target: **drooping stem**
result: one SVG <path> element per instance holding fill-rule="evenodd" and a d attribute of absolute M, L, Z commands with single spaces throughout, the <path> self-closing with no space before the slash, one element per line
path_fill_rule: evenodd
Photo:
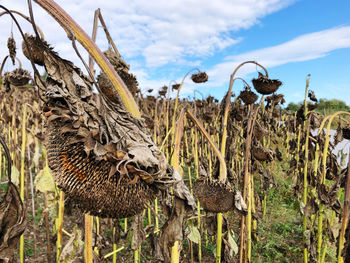
<path fill-rule="evenodd" d="M 2 77 L 2 72 L 5 64 L 9 56 L 8 54 L 7 56 L 4 57 L 6 58 L 4 58 L 0 67 L 0 80 Z M 15 59 L 16 59 L 18 63 L 18 67 L 21 68 L 22 66 L 22 64 L 19 58 L 15 57 Z"/>
<path fill-rule="evenodd" d="M 330 141 L 330 134 L 331 126 L 333 119 L 337 116 L 341 114 L 345 114 L 350 116 L 349 112 L 342 111 L 338 111 L 332 115 L 326 117 L 321 124 L 321 125 L 318 132 L 319 135 L 321 133 L 326 122 L 328 121 L 326 131 L 326 133 L 322 158 L 322 168 L 323 166 L 320 183 L 324 185 L 326 177 L 327 166 L 326 166 L 329 149 L 328 149 Z M 324 209 L 324 205 L 322 204 L 320 205 L 319 214 L 319 221 L 317 237 L 318 242 L 317 245 L 318 258 L 319 262 L 323 262 L 327 244 L 326 244 L 324 240 L 322 243 L 323 221 Z M 324 244 L 322 252 L 321 251 L 321 246 L 323 242 Z"/>
<path fill-rule="evenodd" d="M 307 202 L 308 190 L 308 164 L 309 154 L 308 150 L 309 144 L 310 123 L 310 119 L 311 115 L 308 117 L 307 97 L 309 85 L 310 78 L 308 77 L 306 80 L 305 96 L 304 103 L 304 120 L 305 118 L 304 125 L 305 138 L 304 151 L 305 155 L 304 156 L 304 165 L 303 170 L 304 174 L 303 187 L 303 192 L 302 201 L 305 206 Z M 305 245 L 306 239 L 305 234 L 307 230 L 307 216 L 305 213 L 303 216 L 303 240 Z M 303 252 L 304 254 L 304 263 L 308 263 L 308 249 L 306 245 Z"/>
<path fill-rule="evenodd" d="M 67 33 L 70 38 L 75 37 L 80 43 L 89 53 L 95 60 L 112 84 L 118 93 L 119 97 L 125 108 L 129 112 L 136 118 L 141 118 L 141 115 L 138 109 L 138 107 L 132 95 L 123 82 L 119 76 L 115 71 L 113 67 L 107 60 L 101 51 L 97 46 L 77 23 L 57 4 L 51 0 L 35 0 L 36 4 L 37 3 L 49 13 L 62 27 Z"/>
<path fill-rule="evenodd" d="M 226 147 L 227 133 L 227 128 L 228 116 L 230 105 L 232 93 L 232 89 L 235 79 L 235 75 L 240 68 L 244 65 L 250 63 L 254 64 L 260 67 L 265 71 L 266 77 L 268 77 L 268 73 L 266 69 L 261 65 L 258 63 L 254 61 L 246 61 L 237 66 L 231 75 L 230 78 L 229 88 L 227 93 L 226 96 L 225 106 L 224 113 L 222 128 L 222 132 L 221 151 L 222 155 L 225 156 Z M 222 169 L 220 165 L 220 170 Z"/>
<path fill-rule="evenodd" d="M 97 34 L 98 24 L 98 18 L 104 31 L 107 38 L 108 42 L 113 48 L 114 51 L 119 58 L 123 63 L 123 64 L 128 66 L 129 67 L 126 62 L 122 60 L 121 56 L 111 36 L 105 23 L 100 9 L 99 8 L 95 11 L 94 18 L 93 27 L 92 40 L 95 42 Z M 89 56 L 89 67 L 91 72 L 94 72 L 92 71 L 93 65 L 93 60 L 91 56 Z"/>
<path fill-rule="evenodd" d="M 215 142 L 212 140 L 210 136 L 206 131 L 203 126 L 199 121 L 191 112 L 192 111 L 187 110 L 186 112 L 188 117 L 192 120 L 204 136 L 207 140 L 210 145 L 214 151 L 219 160 L 221 166 L 222 164 L 223 168 L 223 173 L 221 174 L 220 175 L 219 179 L 223 181 L 226 181 L 227 174 L 227 170 L 225 160 L 223 156 Z"/>
<path fill-rule="evenodd" d="M 184 124 L 183 124 L 185 113 L 184 109 L 183 109 L 180 114 L 178 121 L 178 123 L 176 127 L 174 135 L 175 135 L 174 140 L 174 151 L 170 163 L 179 174 L 180 172 L 180 144 L 183 132 Z M 179 240 L 175 240 L 175 241 L 171 249 L 171 263 L 179 263 L 180 261 L 180 251 Z M 178 202 L 174 199 L 174 206 L 176 206 Z M 173 128 L 175 127 L 174 125 Z"/>
<path fill-rule="evenodd" d="M 343 257 L 342 256 L 342 251 L 344 246 L 345 238 L 345 234 L 346 228 L 348 224 L 349 218 L 349 214 L 350 194 L 350 154 L 349 156 L 348 166 L 347 175 L 347 179 L 345 189 L 344 205 L 342 217 L 342 222 L 341 229 L 339 237 L 338 252 L 338 263 L 343 263 L 344 261 Z"/>
<path fill-rule="evenodd" d="M 9 10 L 12 14 L 16 14 L 21 16 L 23 18 L 30 23 L 32 23 L 30 18 L 27 16 L 23 14 L 18 11 L 14 10 Z M 37 26 L 35 26 L 36 28 L 39 32 L 41 39 L 44 40 L 44 35 L 42 31 L 39 27 L 40 26 L 35 25 Z M 4 11 L 5 12 L 0 12 L 0 17 L 5 14 L 8 14 L 8 12 Z"/>
<path fill-rule="evenodd" d="M 252 138 L 254 127 L 258 112 L 264 100 L 264 96 L 262 96 L 260 100 L 259 105 L 254 112 L 250 111 L 248 119 L 247 128 L 247 136 L 245 144 L 244 165 L 244 172 L 243 193 L 243 197 L 244 201 L 248 204 L 248 211 L 251 207 L 248 192 L 249 191 L 250 183 L 252 180 L 250 172 L 251 152 L 251 148 Z M 245 237 L 245 232 L 246 226 L 245 228 L 246 218 L 250 221 L 246 224 L 251 223 L 251 219 L 248 218 L 244 215 L 242 215 L 241 220 L 240 244 L 240 263 L 244 262 L 243 261 L 243 257 L 246 258 L 248 257 L 248 260 L 250 260 L 250 256 L 248 247 L 251 246 L 249 236 L 251 235 L 250 230 L 251 232 L 251 226 L 247 227 L 247 231 L 248 241 Z M 244 254 L 244 249 L 247 241 L 248 246 L 246 251 Z M 251 216 L 251 210 L 249 215 Z M 248 194 L 248 198 L 247 197 Z"/>
<path fill-rule="evenodd" d="M 199 69 L 195 68 L 193 68 L 186 73 L 181 82 L 180 85 L 177 90 L 177 96 L 176 94 L 174 109 L 172 121 L 172 127 L 175 127 L 176 112 L 177 110 L 179 97 L 180 91 L 186 78 L 191 72 L 196 70 L 196 71 L 200 72 Z M 175 143 L 174 142 L 174 134 L 173 132 L 172 137 L 171 144 Z"/>
<path fill-rule="evenodd" d="M 21 163 L 20 182 L 20 196 L 23 202 L 24 202 L 24 189 L 25 179 L 24 175 L 25 165 L 25 159 L 26 139 L 26 123 L 27 109 L 26 104 L 23 104 L 22 114 L 22 138 L 21 157 Z M 22 234 L 20 238 L 20 262 L 23 263 L 24 261 L 24 235 Z"/>

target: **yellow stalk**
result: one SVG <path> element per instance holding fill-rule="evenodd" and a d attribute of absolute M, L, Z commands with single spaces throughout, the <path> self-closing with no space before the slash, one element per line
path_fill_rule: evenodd
<path fill-rule="evenodd" d="M 194 131 L 194 149 L 193 147 L 194 153 L 195 170 L 196 178 L 200 177 L 199 176 L 199 160 L 198 151 L 199 153 L 198 146 L 198 132 L 196 128 Z M 197 217 L 198 215 L 197 224 L 198 229 L 200 232 L 201 224 L 201 214 L 200 203 L 198 199 L 197 201 Z M 201 237 L 198 241 L 198 257 L 200 263 L 202 260 L 201 241 Z"/>
<path fill-rule="evenodd" d="M 173 154 L 171 158 L 171 164 L 177 172 L 178 172 L 182 175 L 180 169 L 179 157 L 180 151 L 180 144 L 182 136 L 183 130 L 183 123 L 185 112 L 186 111 L 182 110 L 179 117 L 178 121 L 178 125 L 176 127 L 174 135 L 174 150 Z M 171 263 L 179 263 L 180 261 L 180 253 L 179 242 L 180 241 L 176 240 L 171 250 Z M 175 125 L 171 126 L 175 128 Z"/>
<path fill-rule="evenodd" d="M 174 109 L 172 121 L 172 127 L 175 127 L 176 113 L 178 105 L 178 102 L 180 91 L 186 78 L 192 71 L 197 70 L 199 72 L 200 72 L 199 69 L 195 68 L 193 68 L 187 72 L 183 78 L 177 91 L 177 96 L 176 94 Z M 173 146 L 174 140 L 174 133 L 172 133 L 172 138 L 171 142 Z M 169 88 L 170 90 L 170 87 Z"/>
<path fill-rule="evenodd" d="M 96 226 L 96 235 L 99 236 L 100 234 L 100 230 L 99 232 L 100 228 L 100 222 L 99 217 L 96 216 L 95 218 Z M 97 245 L 94 249 L 95 253 L 98 255 L 99 255 L 99 251 Z"/>
<path fill-rule="evenodd" d="M 113 227 L 113 251 L 117 251 L 117 244 L 115 243 L 116 235 L 116 229 L 117 228 Z M 113 254 L 109 253 L 112 255 L 113 255 L 112 262 L 115 263 L 117 262 L 117 252 L 113 253 L 112 251 Z M 108 255 L 106 255 L 105 258 L 107 258 L 106 256 Z"/>
<path fill-rule="evenodd" d="M 219 179 L 225 181 L 227 176 L 227 170 L 225 160 L 217 145 L 216 144 L 211 138 L 197 118 L 190 112 L 192 111 L 187 110 L 186 112 L 188 117 L 192 120 L 201 132 L 202 134 L 207 140 L 210 145 L 214 151 L 219 160 L 221 166 L 222 164 L 223 168 L 223 173 L 221 173 Z"/>
<path fill-rule="evenodd" d="M 154 128 L 153 139 L 156 144 L 157 142 L 157 128 L 158 122 L 157 115 L 158 101 L 157 99 L 154 113 Z M 155 229 L 154 233 L 157 233 L 159 228 L 158 210 L 158 201 L 157 196 L 154 201 L 155 219 Z M 163 150 L 161 149 L 160 149 L 161 151 Z"/>
<path fill-rule="evenodd" d="M 268 73 L 266 69 L 261 65 L 258 63 L 254 61 L 246 61 L 237 66 L 232 74 L 231 73 L 229 87 L 227 94 L 225 105 L 223 122 L 223 126 L 222 129 L 223 129 L 221 145 L 221 152 L 224 157 L 225 155 L 227 136 L 227 127 L 229 108 L 231 103 L 232 89 L 235 79 L 234 80 L 235 75 L 240 68 L 244 65 L 249 63 L 256 64 L 256 65 L 261 67 L 265 72 L 267 77 L 268 77 Z M 220 165 L 220 170 L 223 168 Z M 220 171 L 220 175 L 222 172 Z"/>
<path fill-rule="evenodd" d="M 155 211 L 155 215 L 156 213 L 155 218 L 155 233 L 159 231 L 159 220 L 157 214 L 158 216 L 158 200 L 159 199 L 155 198 L 155 209 L 154 207 Z"/>
<path fill-rule="evenodd" d="M 166 135 L 159 149 L 161 150 L 159 151 L 163 151 L 163 149 L 165 145 L 167 142 L 167 140 L 170 134 L 173 132 L 174 128 L 172 126 L 171 128 Z"/>
<path fill-rule="evenodd" d="M 347 180 L 346 184 L 345 189 L 344 206 L 342 216 L 342 223 L 340 232 L 339 236 L 338 255 L 338 263 L 344 263 L 344 260 L 342 256 L 342 251 L 344 247 L 345 237 L 345 232 L 348 224 L 349 216 L 349 211 L 350 191 L 350 158 L 349 156 L 348 167 Z"/>
<path fill-rule="evenodd" d="M 141 118 L 141 115 L 138 109 L 138 107 L 132 95 L 123 82 L 119 76 L 115 71 L 113 67 L 107 60 L 104 55 L 101 51 L 97 46 L 77 23 L 57 4 L 51 0 L 35 0 L 36 4 L 37 3 L 51 15 L 62 27 L 66 32 L 69 37 L 73 37 L 72 33 L 78 41 L 89 53 L 95 60 L 112 84 L 116 90 L 126 110 L 132 114 L 135 118 Z"/>
<path fill-rule="evenodd" d="M 310 129 L 309 120 L 311 116 L 309 118 L 308 116 L 307 97 L 309 85 L 310 78 L 308 77 L 306 80 L 305 96 L 304 101 L 304 114 L 305 122 L 304 120 L 305 136 L 305 141 L 304 148 L 305 146 L 304 165 L 304 177 L 303 194 L 302 201 L 305 206 L 307 202 L 308 188 L 308 183 L 307 178 L 309 153 L 308 150 L 309 135 Z M 307 230 L 307 217 L 304 213 L 303 218 L 303 229 L 304 245 L 306 241 L 305 234 Z M 308 263 L 308 250 L 306 246 L 304 248 L 304 263 Z"/>
<path fill-rule="evenodd" d="M 256 65 L 261 67 L 265 72 L 267 77 L 268 77 L 268 73 L 266 69 L 261 65 L 258 63 L 254 61 L 247 61 L 238 65 L 233 72 L 230 77 L 229 89 L 226 95 L 226 99 L 224 113 L 222 131 L 221 149 L 221 153 L 224 157 L 226 153 L 227 129 L 228 115 L 231 102 L 232 90 L 233 85 L 235 80 L 235 75 L 240 68 L 244 65 L 250 63 L 252 63 Z M 219 248 L 217 243 L 217 262 L 220 262 L 221 254 L 221 242 Z M 240 258 L 240 262 L 242 262 L 243 258 L 243 249 L 242 244 L 243 244 L 241 239 Z M 220 178 L 224 173 L 223 168 L 224 170 L 224 168 L 220 162 Z M 242 217 L 242 228 L 244 225 L 244 220 Z M 218 214 L 218 218 L 222 215 Z M 245 192 L 242 194 L 245 195 Z M 244 186 L 247 187 L 247 185 Z M 219 219 L 218 222 L 219 224 Z M 241 237 L 242 239 L 242 234 Z"/>
<path fill-rule="evenodd" d="M 25 157 L 26 141 L 26 114 L 27 110 L 26 108 L 26 104 L 23 104 L 22 113 L 23 113 L 22 118 L 22 138 L 21 157 L 21 163 L 20 182 L 20 196 L 23 201 L 24 201 L 24 185 L 25 181 L 24 174 Z M 23 263 L 24 261 L 24 235 L 22 234 L 20 238 L 20 262 Z"/>
<path fill-rule="evenodd" d="M 151 215 L 151 211 L 149 207 L 147 210 L 148 225 L 152 225 Z"/>
<path fill-rule="evenodd" d="M 138 249 L 135 249 L 134 252 L 134 263 L 138 263 L 139 261 L 139 256 Z"/>
<path fill-rule="evenodd" d="M 105 259 L 113 255 L 113 256 L 116 255 L 116 254 L 126 248 L 123 246 L 119 248 L 114 250 L 113 251 L 109 253 L 104 256 Z"/>
<path fill-rule="evenodd" d="M 204 128 L 195 116 L 188 110 L 187 109 L 187 114 L 190 119 L 192 120 L 202 133 L 212 147 L 220 162 L 220 166 L 222 166 L 221 172 L 219 178 L 220 180 L 225 181 L 226 181 L 227 176 L 227 172 L 225 160 L 214 141 L 213 142 L 210 136 L 207 132 L 206 132 Z M 222 234 L 222 213 L 217 213 L 217 232 L 216 253 L 216 262 L 219 263 L 221 262 L 221 256 Z"/>
<path fill-rule="evenodd" d="M 180 261 L 180 254 L 179 241 L 175 241 L 171 251 L 171 263 L 179 263 Z"/>
<path fill-rule="evenodd" d="M 124 232 L 127 233 L 128 222 L 127 218 L 124 218 Z"/>
<path fill-rule="evenodd" d="M 0 180 L 1 182 L 2 174 L 2 157 L 3 159 L 2 155 L 2 151 L 0 151 Z"/>
<path fill-rule="evenodd" d="M 327 121 L 328 121 L 326 131 L 326 138 L 325 140 L 323 153 L 322 164 L 323 170 L 322 168 L 321 184 L 324 184 L 326 176 L 326 168 L 327 170 L 326 164 L 330 139 L 330 135 L 331 125 L 334 118 L 341 114 L 343 114 L 350 115 L 350 113 L 348 112 L 343 111 L 339 111 L 329 116 L 322 122 L 318 132 L 318 134 L 320 134 L 326 122 Z M 319 212 L 319 216 L 318 237 L 317 249 L 319 262 L 324 262 L 325 255 L 327 246 L 326 242 L 323 242 L 324 244 L 321 254 L 322 235 L 323 227 L 323 218 L 324 208 L 322 203 L 320 206 Z"/>
<path fill-rule="evenodd" d="M 264 220 L 266 216 L 266 212 L 267 200 L 267 194 L 264 194 L 264 198 L 262 202 L 263 210 L 263 217 L 262 215 L 263 220 Z"/>
<path fill-rule="evenodd" d="M 191 164 L 188 168 L 188 176 L 190 188 L 191 194 L 193 194 L 192 175 L 191 177 Z M 186 156 L 190 156 L 189 149 L 188 140 L 188 136 L 186 132 L 184 132 L 184 137 L 186 152 Z M 186 115 L 184 121 L 185 123 L 185 127 L 187 122 L 186 117 Z"/>
<path fill-rule="evenodd" d="M 252 192 L 251 194 L 252 198 L 251 196 L 252 204 L 252 212 L 254 215 L 256 211 L 255 202 L 254 185 L 254 180 L 252 179 L 254 179 L 252 176 L 251 186 Z M 257 241 L 258 237 L 256 233 L 258 232 L 256 231 L 257 229 L 257 220 L 255 219 L 253 219 L 253 229 L 255 232 L 254 237 Z"/>
<path fill-rule="evenodd" d="M 92 245 L 92 216 L 85 214 L 85 243 L 84 241 L 85 249 L 85 262 L 87 263 L 91 263 L 93 262 Z"/>
<path fill-rule="evenodd" d="M 175 170 L 180 172 L 179 161 L 180 143 L 182 135 L 183 129 L 183 122 L 185 111 L 182 109 L 175 132 L 174 145 L 174 151 L 173 155 L 171 159 L 171 165 L 173 165 Z M 216 145 L 211 139 L 209 134 L 207 133 L 202 125 L 194 115 L 188 110 L 186 110 L 187 116 L 192 120 L 202 133 L 208 141 L 211 146 L 212 146 L 220 161 L 220 162 L 224 164 L 225 168 L 223 171 L 226 171 L 226 165 L 224 159 L 221 154 Z M 172 248 L 172 263 L 179 262 L 179 243 L 175 242 Z M 222 224 L 222 217 L 219 212 L 218 217 L 218 222 Z M 218 231 L 220 234 L 217 235 L 220 237 L 220 246 L 221 244 L 221 232 L 223 231 Z M 221 259 L 221 255 L 220 258 L 217 257 L 217 261 Z"/>
<path fill-rule="evenodd" d="M 64 193 L 63 191 L 59 191 L 59 209 L 57 222 L 56 227 L 57 234 L 56 249 L 56 263 L 59 263 L 60 261 L 60 257 L 62 246 L 62 229 L 63 225 L 64 207 Z"/>
<path fill-rule="evenodd" d="M 301 125 L 298 126 L 297 142 L 297 150 L 296 155 L 295 157 L 297 161 L 297 165 L 295 171 L 297 171 L 299 166 L 299 162 L 300 154 L 299 156 L 300 148 L 301 132 Z"/>
<path fill-rule="evenodd" d="M 247 230 L 248 234 L 247 243 L 247 254 L 248 262 L 251 262 L 251 238 L 252 228 L 251 230 L 252 224 L 252 202 L 253 204 L 252 195 L 252 176 L 249 176 L 248 189 L 248 197 L 247 195 L 248 200 L 248 204 L 247 223 Z"/>

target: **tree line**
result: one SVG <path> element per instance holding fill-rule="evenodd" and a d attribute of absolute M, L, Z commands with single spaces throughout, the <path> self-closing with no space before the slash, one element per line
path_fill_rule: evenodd
<path fill-rule="evenodd" d="M 338 111 L 346 111 L 350 112 L 350 106 L 348 105 L 343 101 L 335 99 L 327 100 L 329 99 L 321 99 L 316 103 L 317 107 L 315 111 L 319 112 L 325 115 L 331 114 Z M 292 102 L 290 102 L 285 109 L 285 110 L 290 112 L 291 113 L 295 112 L 300 108 L 303 103 L 303 102 L 296 103 Z"/>

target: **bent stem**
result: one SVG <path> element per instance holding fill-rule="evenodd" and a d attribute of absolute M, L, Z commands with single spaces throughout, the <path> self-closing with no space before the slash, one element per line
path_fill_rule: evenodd
<path fill-rule="evenodd" d="M 26 139 L 26 121 L 27 111 L 26 104 L 23 104 L 22 114 L 23 112 L 22 121 L 22 139 L 21 158 L 21 163 L 20 182 L 20 196 L 23 202 L 24 202 L 24 188 L 25 180 L 24 176 L 25 160 Z M 24 261 L 24 235 L 22 234 L 20 238 L 20 262 L 23 263 Z"/>
<path fill-rule="evenodd" d="M 221 166 L 222 164 L 223 168 L 223 173 L 221 174 L 220 175 L 219 179 L 224 182 L 226 181 L 227 175 L 227 170 L 225 160 L 223 156 L 215 142 L 212 140 L 210 136 L 205 129 L 198 119 L 195 117 L 191 111 L 187 109 L 186 112 L 187 115 L 194 123 L 201 132 L 202 134 L 207 140 L 210 145 L 213 149 L 215 153 L 219 160 Z"/>
<path fill-rule="evenodd" d="M 170 163 L 179 174 L 181 174 L 180 171 L 180 149 L 181 137 L 182 139 L 184 125 L 183 124 L 185 113 L 184 109 L 182 109 L 178 120 L 178 124 L 176 128 L 174 133 L 175 137 L 174 146 L 174 151 Z M 179 240 L 176 240 L 173 245 L 171 251 L 171 263 L 176 263 L 180 262 L 180 251 Z M 177 202 L 174 199 L 174 201 L 175 206 Z"/>
<path fill-rule="evenodd" d="M 342 217 L 342 222 L 341 229 L 339 237 L 338 254 L 338 263 L 343 263 L 344 261 L 343 257 L 342 256 L 342 251 L 344 246 L 345 238 L 345 234 L 346 228 L 348 224 L 349 218 L 349 214 L 350 194 L 350 156 L 349 154 L 348 169 L 347 178 L 345 191 L 344 206 Z"/>
<path fill-rule="evenodd" d="M 183 85 L 184 81 L 189 74 L 193 71 L 195 70 L 199 72 L 201 71 L 197 68 L 193 68 L 187 72 L 183 78 L 177 91 L 176 99 L 175 100 L 174 111 L 172 121 L 172 127 L 174 127 L 175 126 L 176 112 L 178 106 L 178 102 L 180 91 Z M 172 137 L 171 144 L 175 143 L 174 142 L 174 133 L 172 133 Z M 170 87 L 169 88 L 170 90 Z"/>
<path fill-rule="evenodd" d="M 220 181 L 225 182 L 227 178 L 227 170 L 225 160 L 214 141 L 212 140 L 210 136 L 206 131 L 203 126 L 195 116 L 188 110 L 186 112 L 188 117 L 192 120 L 207 140 L 214 151 L 219 160 L 221 168 L 219 178 Z M 217 213 L 217 230 L 216 251 L 216 262 L 221 262 L 221 257 L 222 237 L 222 224 L 223 220 L 222 213 Z"/>
<path fill-rule="evenodd" d="M 308 157 L 309 153 L 308 153 L 310 126 L 310 124 L 309 126 L 311 114 L 308 118 L 307 97 L 308 92 L 310 79 L 309 76 L 306 80 L 305 96 L 304 103 L 304 119 L 305 117 L 304 128 L 306 133 L 305 136 L 305 142 L 304 149 L 305 153 L 304 158 L 304 168 L 303 166 L 304 172 L 304 181 L 303 192 L 302 201 L 305 206 L 307 202 L 308 190 L 308 182 L 307 178 L 308 172 Z M 305 236 L 307 229 L 307 216 L 305 213 L 303 216 L 303 240 L 304 244 L 306 244 L 306 236 Z M 306 245 L 305 245 L 304 249 L 303 253 L 304 257 L 304 263 L 308 263 L 308 249 Z"/>
<path fill-rule="evenodd" d="M 32 24 L 32 23 L 31 19 L 27 16 L 23 14 L 18 11 L 14 10 L 9 10 L 12 14 L 16 14 L 19 15 L 27 21 Z M 39 27 L 40 26 L 35 25 L 36 28 L 39 32 L 41 39 L 45 40 L 44 39 L 44 35 L 42 31 Z M 5 12 L 0 12 L 0 17 L 5 14 L 8 14 L 8 12 L 4 11 Z"/>
<path fill-rule="evenodd" d="M 75 37 L 79 42 L 88 52 L 95 60 L 112 84 L 118 93 L 120 99 L 126 110 L 130 113 L 136 118 L 141 118 L 141 115 L 138 109 L 138 107 L 132 95 L 123 82 L 112 66 L 107 60 L 105 56 L 97 46 L 77 23 L 57 4 L 51 0 L 35 0 L 35 2 L 48 12 L 62 27 L 66 32 L 69 38 Z"/>
<path fill-rule="evenodd" d="M 232 93 L 232 89 L 235 79 L 234 77 L 237 72 L 240 68 L 246 64 L 251 63 L 256 65 L 260 67 L 265 71 L 266 77 L 268 77 L 268 73 L 266 69 L 261 65 L 258 63 L 254 61 L 246 61 L 237 66 L 231 75 L 230 78 L 229 88 L 226 97 L 225 107 L 224 112 L 222 137 L 221 148 L 221 152 L 224 157 L 225 155 L 226 146 L 227 134 L 227 128 L 228 116 L 230 105 Z M 220 170 L 222 169 L 220 165 Z"/>
<path fill-rule="evenodd" d="M 326 167 L 328 151 L 330 140 L 330 135 L 331 125 L 334 118 L 341 114 L 345 114 L 350 116 L 350 112 L 341 111 L 339 111 L 333 114 L 334 115 L 329 116 L 323 120 L 319 129 L 318 134 L 320 134 L 326 122 L 327 121 L 328 121 L 326 131 L 326 137 L 324 145 L 322 160 L 322 168 L 323 166 L 320 184 L 324 184 L 326 177 L 327 165 Z M 319 262 L 323 262 L 324 261 L 324 257 L 327 247 L 327 243 L 326 245 L 325 241 L 322 242 L 323 222 L 324 209 L 323 204 L 321 204 L 319 214 L 319 221 L 317 237 L 318 237 L 317 242 L 317 249 Z M 323 248 L 321 243 L 324 243 L 324 244 Z M 322 253 L 321 249 L 323 249 Z"/>

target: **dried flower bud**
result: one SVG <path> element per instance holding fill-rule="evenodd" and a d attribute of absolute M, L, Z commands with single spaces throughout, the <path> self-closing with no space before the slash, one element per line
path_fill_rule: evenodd
<path fill-rule="evenodd" d="M 30 60 L 32 55 L 33 61 L 34 63 L 38 65 L 43 66 L 44 64 L 44 51 L 47 50 L 52 50 L 52 48 L 48 45 L 46 41 L 44 41 L 26 33 L 24 37 L 25 37 L 26 42 L 23 40 L 22 45 L 22 51 L 26 58 Z M 26 43 L 27 43 L 30 51 L 30 55 L 28 51 Z"/>
<path fill-rule="evenodd" d="M 159 90 L 158 92 L 160 96 L 165 96 L 166 94 L 166 90 Z"/>
<path fill-rule="evenodd" d="M 180 84 L 173 84 L 172 86 L 172 90 L 178 90 L 180 88 Z"/>
<path fill-rule="evenodd" d="M 282 82 L 276 79 L 270 79 L 268 78 L 264 75 L 259 72 L 259 77 L 256 79 L 254 79 L 252 80 L 254 87 L 258 93 L 265 95 L 267 95 L 271 94 L 276 91 L 280 86 L 282 83 Z"/>
<path fill-rule="evenodd" d="M 308 96 L 309 97 L 311 101 L 317 102 L 318 101 L 315 95 L 314 91 L 310 90 L 309 89 Z"/>
<path fill-rule="evenodd" d="M 208 74 L 207 76 L 206 72 L 200 72 L 196 74 L 192 74 L 191 78 L 193 82 L 198 83 L 203 83 L 207 81 L 208 79 Z"/>
<path fill-rule="evenodd" d="M 253 104 L 258 99 L 258 95 L 251 91 L 250 87 L 245 87 L 245 89 L 244 90 L 240 92 L 239 98 L 241 98 L 244 103 L 247 104 Z"/>
<path fill-rule="evenodd" d="M 16 43 L 13 37 L 9 37 L 7 43 L 7 45 L 9 50 L 9 54 L 12 61 L 13 65 L 15 65 L 16 49 Z"/>
<path fill-rule="evenodd" d="M 264 100 L 268 102 L 268 105 L 271 105 L 273 103 L 275 105 L 276 105 L 281 102 L 281 105 L 284 99 L 284 95 L 282 94 L 272 94 L 274 95 L 267 96 Z"/>
<path fill-rule="evenodd" d="M 29 71 L 25 70 L 21 68 L 17 68 L 11 72 L 7 72 L 4 74 L 5 76 L 6 81 L 15 86 L 17 86 L 17 87 L 26 85 L 32 79 L 30 75 Z"/>

